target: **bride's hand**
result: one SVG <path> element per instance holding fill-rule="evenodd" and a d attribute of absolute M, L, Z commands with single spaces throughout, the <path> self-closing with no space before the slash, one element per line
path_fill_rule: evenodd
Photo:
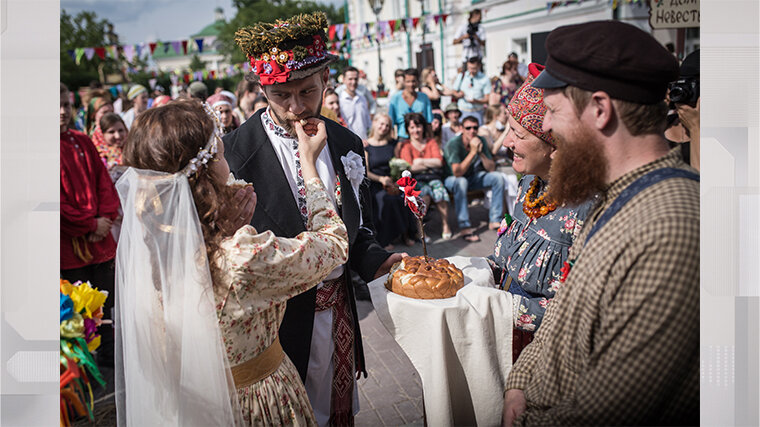
<path fill-rule="evenodd" d="M 316 160 L 326 144 L 327 135 L 324 121 L 317 118 L 310 118 L 308 119 L 294 122 L 294 126 L 298 139 L 298 147 L 300 156 L 302 163 L 316 164 Z"/>
<path fill-rule="evenodd" d="M 232 234 L 240 228 L 246 225 L 250 224 L 254 213 L 257 201 L 257 196 L 252 186 L 246 186 L 237 191 L 228 205 L 224 205 L 224 213 L 221 220 L 223 230 L 228 230 L 228 234 Z"/>

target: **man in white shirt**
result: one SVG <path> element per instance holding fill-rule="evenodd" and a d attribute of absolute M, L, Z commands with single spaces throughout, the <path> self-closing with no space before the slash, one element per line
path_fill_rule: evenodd
<path fill-rule="evenodd" d="M 363 140 L 367 140 L 368 131 L 371 125 L 371 118 L 369 110 L 369 106 L 366 98 L 357 92 L 359 75 L 359 71 L 354 67 L 349 66 L 344 70 L 343 81 L 345 89 L 339 93 L 340 114 L 347 124 L 348 128 Z"/>
<path fill-rule="evenodd" d="M 458 76 L 454 83 L 455 97 L 459 98 L 458 102 L 458 106 L 462 114 L 461 120 L 471 116 L 477 118 L 479 126 L 483 124 L 484 112 L 491 90 L 490 79 L 483 73 L 480 70 L 482 64 L 480 58 L 476 57 L 471 57 L 467 62 L 466 67 L 466 71 Z"/>
<path fill-rule="evenodd" d="M 334 121 L 326 120 L 327 144 L 317 160 L 317 171 L 347 229 L 349 241 L 349 262 L 333 270 L 322 283 L 289 300 L 279 331 L 281 346 L 299 372 L 319 425 L 353 425 L 353 416 L 358 410 L 356 378 L 366 371 L 350 268 L 368 282 L 388 272 L 406 254 L 388 253 L 376 242 L 372 218 L 369 190 L 363 182 L 367 180 L 363 162 L 364 154 L 362 140 Z M 271 38 L 266 40 L 251 37 L 242 43 L 245 53 L 254 64 L 252 73 L 245 78 L 261 84 L 270 106 L 259 110 L 236 130 L 224 136 L 225 156 L 235 177 L 255 184 L 258 198 L 252 224 L 259 232 L 272 231 L 276 236 L 293 237 L 306 230 L 305 193 L 293 122 L 319 116 L 323 94 L 329 78 L 329 64 L 338 59 L 326 51 L 326 16 L 318 11 L 310 16 L 311 26 L 298 17 L 291 18 L 292 25 L 281 25 L 269 30 Z M 310 36 L 294 39 L 289 29 L 299 24 Z M 269 57 L 272 50 L 278 51 L 281 55 Z M 297 62 L 283 59 L 298 56 Z M 262 24 L 257 24 L 256 31 L 263 31 Z"/>
<path fill-rule="evenodd" d="M 468 21 L 463 24 L 459 28 L 455 34 L 453 44 L 463 44 L 463 52 L 462 63 L 473 57 L 483 58 L 484 54 L 485 38 L 486 38 L 485 31 L 480 24 L 482 16 L 481 9 L 473 9 L 469 15 Z"/>

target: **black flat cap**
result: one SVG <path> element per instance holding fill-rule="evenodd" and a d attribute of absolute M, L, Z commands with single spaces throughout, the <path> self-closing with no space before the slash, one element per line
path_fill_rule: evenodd
<path fill-rule="evenodd" d="M 681 64 L 680 69 L 680 78 L 692 78 L 700 76 L 700 50 L 698 49 L 686 56 Z"/>
<path fill-rule="evenodd" d="M 596 21 L 587 23 L 558 27 L 550 33 L 546 40 L 545 47 L 548 54 L 546 68 L 533 83 L 534 87 L 548 89 L 559 88 L 570 85 L 583 89 L 593 91 L 601 90 L 609 94 L 612 98 L 643 104 L 654 104 L 664 99 L 668 83 L 677 79 L 679 74 L 678 62 L 665 48 L 650 35 L 634 26 L 617 21 Z"/>

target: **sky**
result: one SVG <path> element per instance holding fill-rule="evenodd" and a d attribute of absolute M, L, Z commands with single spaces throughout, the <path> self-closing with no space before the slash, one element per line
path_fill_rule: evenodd
<path fill-rule="evenodd" d="M 234 17 L 237 11 L 232 5 L 232 0 L 60 0 L 61 8 L 71 15 L 75 15 L 81 11 L 94 11 L 98 17 L 107 19 L 114 24 L 114 30 L 122 44 L 136 44 L 142 42 L 182 40 L 198 32 L 208 25 L 214 22 L 215 15 L 214 10 L 218 7 L 222 8 L 227 19 Z M 321 3 L 335 4 L 343 2 L 338 0 L 320 0 Z"/>

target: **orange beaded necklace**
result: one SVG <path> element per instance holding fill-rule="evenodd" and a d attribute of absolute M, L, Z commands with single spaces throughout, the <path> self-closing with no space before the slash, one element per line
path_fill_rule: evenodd
<path fill-rule="evenodd" d="M 557 208 L 557 204 L 553 201 L 546 200 L 548 191 L 546 191 L 540 196 L 536 198 L 533 198 L 540 184 L 540 179 L 536 176 L 532 181 L 528 191 L 527 192 L 523 204 L 523 212 L 527 215 L 530 220 L 536 219 L 549 213 Z"/>

